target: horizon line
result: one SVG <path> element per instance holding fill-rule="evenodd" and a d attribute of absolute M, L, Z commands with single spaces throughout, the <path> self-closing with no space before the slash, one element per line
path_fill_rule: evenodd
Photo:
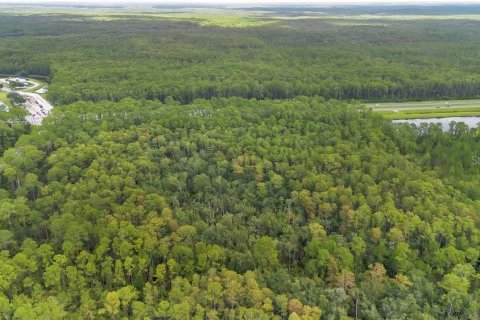
<path fill-rule="evenodd" d="M 467 0 L 461 1 L 441 0 L 421 1 L 410 0 L 384 1 L 380 0 L 360 1 L 345 0 L 340 2 L 332 0 L 320 1 L 306 1 L 293 4 L 288 1 L 251 0 L 247 1 L 223 1 L 217 0 L 183 1 L 169 0 L 165 1 L 159 0 L 142 0 L 141 2 L 124 0 L 105 0 L 100 4 L 94 0 L 86 0 L 82 1 L 74 0 L 28 0 L 24 1 L 20 0 L 14 1 L 10 0 L 4 1 L 0 0 L 0 5 L 12 5 L 16 6 L 35 5 L 69 5 L 102 7 L 116 5 L 128 5 L 132 6 L 153 5 L 163 5 L 167 6 L 174 5 L 179 5 L 186 6 L 190 5 L 197 6 L 209 6 L 213 5 L 220 6 L 239 6 L 243 7 L 260 6 L 284 6 L 288 7 L 311 6 L 328 6 L 332 7 L 343 6 L 379 6 L 383 5 L 388 6 L 451 6 L 480 5 L 480 0 Z"/>

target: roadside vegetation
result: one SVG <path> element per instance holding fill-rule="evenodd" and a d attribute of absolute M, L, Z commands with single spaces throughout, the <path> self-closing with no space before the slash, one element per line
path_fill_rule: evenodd
<path fill-rule="evenodd" d="M 17 92 L 9 92 L 8 94 L 7 92 L 7 97 L 10 101 L 12 104 L 17 105 L 21 104 L 25 102 L 26 102 L 26 100 L 22 95 Z"/>
<path fill-rule="evenodd" d="M 436 118 L 459 117 L 480 116 L 480 107 L 478 108 L 467 108 L 463 109 L 461 108 L 457 109 L 443 110 L 433 110 L 435 109 L 427 110 L 404 110 L 396 112 L 390 111 L 380 111 L 379 113 L 383 115 L 386 119 L 413 119 Z"/>
<path fill-rule="evenodd" d="M 0 92 L 0 102 L 10 107 L 12 106 L 10 99 L 7 97 L 7 93 L 5 92 Z"/>

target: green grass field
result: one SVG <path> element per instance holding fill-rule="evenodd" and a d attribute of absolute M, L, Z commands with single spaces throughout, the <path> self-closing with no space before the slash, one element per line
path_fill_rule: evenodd
<path fill-rule="evenodd" d="M 421 113 L 416 113 L 406 114 L 402 113 L 400 114 L 392 112 L 380 112 L 385 118 L 394 120 L 409 119 L 419 119 L 438 118 L 461 117 L 467 117 L 480 116 L 480 110 L 475 112 L 457 112 L 443 113 L 439 112 Z"/>
<path fill-rule="evenodd" d="M 480 100 L 454 100 L 452 101 L 431 101 L 413 102 L 391 103 L 386 103 L 366 104 L 370 109 L 381 114 L 386 118 L 391 119 L 415 119 L 436 118 L 457 117 L 480 116 Z"/>

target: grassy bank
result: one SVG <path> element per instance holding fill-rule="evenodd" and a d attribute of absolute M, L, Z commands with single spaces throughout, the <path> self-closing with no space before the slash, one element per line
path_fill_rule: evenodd
<path fill-rule="evenodd" d="M 437 118 L 460 117 L 467 117 L 480 116 L 480 110 L 476 111 L 472 111 L 450 112 L 438 112 L 418 113 L 414 113 L 392 112 L 390 111 L 380 112 L 385 118 L 394 120 L 409 119 L 418 119 Z"/>
<path fill-rule="evenodd" d="M 10 107 L 12 106 L 10 101 L 7 97 L 7 93 L 5 92 L 0 92 L 0 102 L 4 104 L 5 104 Z"/>

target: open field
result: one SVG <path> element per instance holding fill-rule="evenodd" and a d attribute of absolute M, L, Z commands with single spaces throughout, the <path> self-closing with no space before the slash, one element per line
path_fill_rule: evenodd
<path fill-rule="evenodd" d="M 377 103 L 368 104 L 366 105 L 374 111 L 381 113 L 385 118 L 392 119 L 405 119 L 428 118 L 462 117 L 469 116 L 480 116 L 480 100 L 450 100 L 448 101 L 429 101 L 413 102 L 391 103 Z"/>

